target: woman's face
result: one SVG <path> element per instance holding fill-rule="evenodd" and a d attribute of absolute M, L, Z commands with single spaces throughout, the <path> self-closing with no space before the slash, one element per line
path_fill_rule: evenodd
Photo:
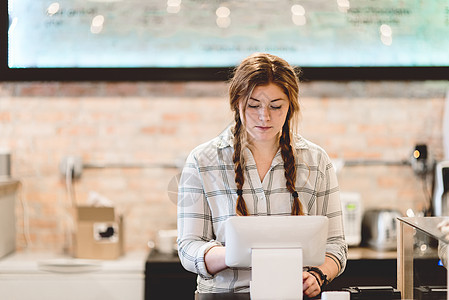
<path fill-rule="evenodd" d="M 257 86 L 253 91 L 246 105 L 245 118 L 247 120 L 241 120 L 245 125 L 250 143 L 261 142 L 277 142 L 280 133 L 285 122 L 289 107 L 289 101 L 287 96 L 280 87 L 272 83 L 269 84 Z M 243 100 L 240 104 L 240 111 L 243 111 Z"/>

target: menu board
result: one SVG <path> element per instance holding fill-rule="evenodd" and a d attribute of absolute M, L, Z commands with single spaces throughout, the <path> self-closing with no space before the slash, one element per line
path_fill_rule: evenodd
<path fill-rule="evenodd" d="M 228 1 L 212 0 L 9 0 L 8 61 L 9 68 L 177 68 L 227 67 L 234 66 L 243 58 L 252 52 L 268 52 L 281 56 L 291 63 L 303 67 L 392 67 L 449 66 L 449 2 L 445 0 L 233 0 Z"/>

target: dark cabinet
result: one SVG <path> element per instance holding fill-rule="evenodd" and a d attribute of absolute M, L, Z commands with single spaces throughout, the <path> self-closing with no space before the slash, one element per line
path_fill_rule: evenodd
<path fill-rule="evenodd" d="M 168 299 L 194 299 L 194 294 L 196 287 L 196 281 L 197 275 L 187 271 L 183 268 L 176 254 L 171 255 L 158 253 L 157 251 L 152 251 L 147 258 L 145 274 L 145 300 Z M 389 286 L 397 288 L 397 263 L 396 259 L 390 258 L 388 259 L 349 259 L 344 273 L 332 281 L 324 290 L 333 291 L 351 287 Z M 442 267 L 438 265 L 438 259 L 416 259 L 414 265 L 416 270 L 415 275 L 415 282 L 419 285 L 445 285 L 446 279 L 446 270 Z"/>
<path fill-rule="evenodd" d="M 186 271 L 182 266 L 176 254 L 172 255 L 167 254 L 163 254 L 153 250 L 148 256 L 145 269 L 145 300 L 176 299 L 194 299 L 194 293 L 196 289 L 196 282 L 197 274 Z"/>
<path fill-rule="evenodd" d="M 358 286 L 388 286 L 397 287 L 397 266 L 396 259 L 360 259 L 354 260 L 348 259 L 345 271 L 338 277 L 333 280 L 329 285 L 324 288 L 324 290 L 341 290 L 342 288 Z"/>

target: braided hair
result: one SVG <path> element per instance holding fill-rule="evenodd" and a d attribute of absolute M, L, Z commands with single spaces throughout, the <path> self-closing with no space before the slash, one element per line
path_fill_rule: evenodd
<path fill-rule="evenodd" d="M 234 125 L 233 129 L 234 141 L 234 150 L 233 159 L 237 192 L 236 211 L 237 215 L 245 216 L 250 215 L 243 197 L 243 191 L 245 163 L 243 153 L 247 143 L 246 129 L 244 123 L 246 105 L 255 87 L 261 85 L 275 84 L 281 88 L 287 96 L 289 101 L 289 108 L 279 141 L 279 145 L 285 169 L 284 175 L 286 179 L 286 187 L 291 194 L 293 199 L 291 207 L 291 215 L 304 215 L 303 209 L 298 196 L 295 185 L 296 179 L 296 172 L 295 155 L 292 145 L 292 128 L 296 128 L 296 120 L 300 110 L 298 98 L 299 86 L 298 75 L 299 71 L 290 66 L 286 61 L 276 56 L 265 53 L 254 53 L 242 61 L 241 63 L 235 70 L 229 86 L 229 94 L 231 110 L 234 112 Z M 243 111 L 240 111 L 240 106 Z"/>

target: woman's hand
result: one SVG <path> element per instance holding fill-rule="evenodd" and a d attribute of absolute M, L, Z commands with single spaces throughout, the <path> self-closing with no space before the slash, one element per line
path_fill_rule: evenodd
<path fill-rule="evenodd" d="M 314 297 L 318 295 L 321 291 L 320 285 L 316 278 L 311 274 L 308 272 L 303 272 L 303 294 L 309 297 Z"/>

